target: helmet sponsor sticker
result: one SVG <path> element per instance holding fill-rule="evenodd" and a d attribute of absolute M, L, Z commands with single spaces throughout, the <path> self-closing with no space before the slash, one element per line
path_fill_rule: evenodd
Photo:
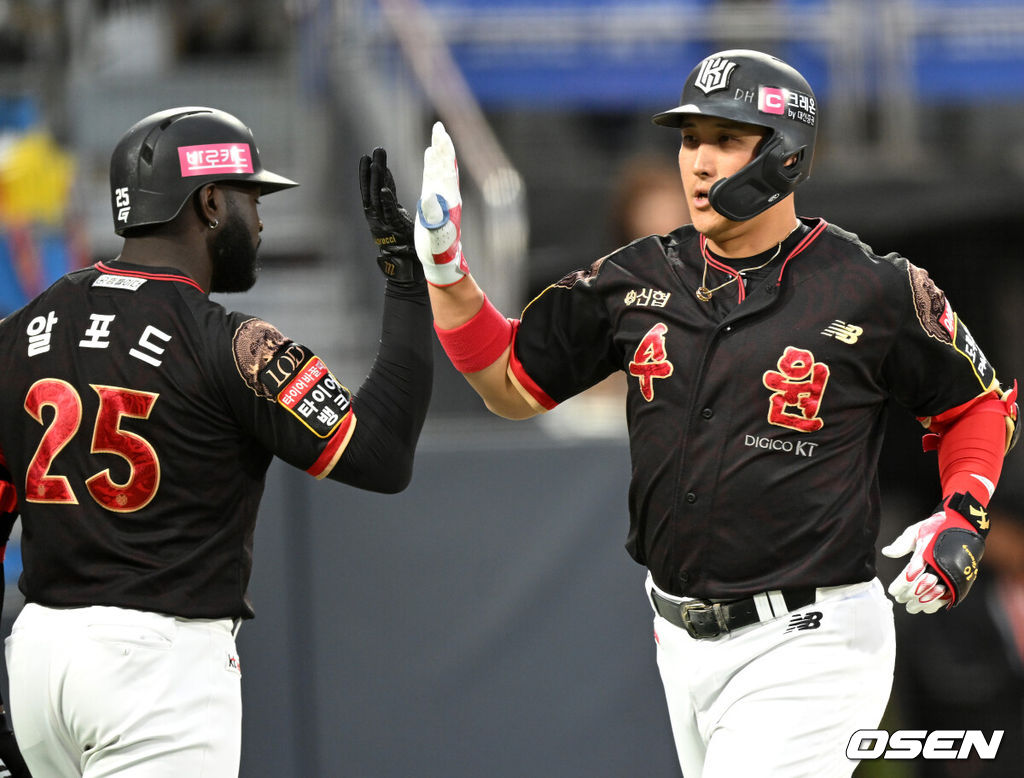
<path fill-rule="evenodd" d="M 694 84 L 698 88 L 706 95 L 727 88 L 732 73 L 736 67 L 736 63 L 724 58 L 716 57 L 710 57 L 701 62 Z"/>
<path fill-rule="evenodd" d="M 208 144 L 178 147 L 178 153 L 182 177 L 216 174 L 238 174 L 254 172 L 249 145 L 242 143 L 224 143 L 220 144 Z"/>
<path fill-rule="evenodd" d="M 787 101 L 786 90 L 774 87 L 761 86 L 759 89 L 758 102 L 758 110 L 763 113 L 779 115 L 784 115 Z"/>
<path fill-rule="evenodd" d="M 790 89 L 764 85 L 760 85 L 758 89 L 758 111 L 765 114 L 783 116 L 790 120 L 797 121 L 812 127 L 816 125 L 817 109 L 815 98 L 805 93 Z M 745 93 L 738 89 L 734 99 L 745 99 Z"/>

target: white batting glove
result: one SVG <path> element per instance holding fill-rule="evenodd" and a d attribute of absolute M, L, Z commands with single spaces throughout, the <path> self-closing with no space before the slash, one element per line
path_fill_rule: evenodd
<path fill-rule="evenodd" d="M 459 187 L 458 167 L 453 143 L 441 122 L 436 122 L 433 127 L 431 146 L 425 149 L 423 179 L 414 232 L 414 241 L 417 254 L 423 266 L 427 281 L 434 286 L 450 286 L 462 280 L 470 272 L 462 251 L 461 236 L 462 202 Z"/>
<path fill-rule="evenodd" d="M 887 557 L 896 559 L 912 553 L 910 561 L 888 587 L 888 592 L 899 603 L 905 604 L 909 613 L 934 613 L 950 604 L 954 597 L 935 573 L 927 571 L 924 556 L 936 533 L 945 522 L 945 514 L 940 512 L 905 529 L 901 535 L 880 551 Z"/>

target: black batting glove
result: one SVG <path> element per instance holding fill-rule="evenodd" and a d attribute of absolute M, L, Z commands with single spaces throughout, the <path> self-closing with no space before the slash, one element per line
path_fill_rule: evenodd
<path fill-rule="evenodd" d="M 8 727 L 2 711 L 2 706 L 0 706 L 0 778 L 5 778 L 9 776 L 13 778 L 32 778 L 18 747 L 14 734 Z"/>
<path fill-rule="evenodd" d="M 371 233 L 378 247 L 377 263 L 388 279 L 402 284 L 424 283 L 423 270 L 414 247 L 414 223 L 412 217 L 397 201 L 395 181 L 387 165 L 387 155 L 385 149 L 378 147 L 372 151 L 372 157 L 363 155 L 360 160 L 359 171 L 360 190 L 364 214 Z"/>

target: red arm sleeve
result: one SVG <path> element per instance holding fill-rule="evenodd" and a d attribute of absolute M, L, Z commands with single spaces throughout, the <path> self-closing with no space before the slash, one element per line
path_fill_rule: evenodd
<path fill-rule="evenodd" d="M 995 391 L 984 394 L 967 403 L 949 410 L 930 420 L 929 429 L 938 436 L 926 448 L 937 447 L 940 480 L 944 497 L 959 492 L 971 494 L 986 507 L 993 494 L 1001 473 L 1003 459 L 1008 446 L 1007 419 L 1016 422 L 1015 388 L 1004 397 Z"/>

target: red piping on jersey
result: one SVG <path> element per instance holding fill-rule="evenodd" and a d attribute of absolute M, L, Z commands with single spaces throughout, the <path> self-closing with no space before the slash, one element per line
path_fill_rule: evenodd
<path fill-rule="evenodd" d="M 149 280 L 166 281 L 173 281 L 187 284 L 192 286 L 201 292 L 205 293 L 201 286 L 192 279 L 183 275 L 179 275 L 156 273 L 151 273 L 139 271 L 117 269 L 111 268 L 102 262 L 95 263 L 94 267 L 102 273 L 109 274 L 142 278 Z"/>
<path fill-rule="evenodd" d="M 343 419 L 338 428 L 328 441 L 326 447 L 314 463 L 308 468 L 306 472 L 318 479 L 322 479 L 331 471 L 346 447 L 354 430 L 355 418 L 354 410 L 350 410 Z"/>
<path fill-rule="evenodd" d="M 546 410 L 551 410 L 558 405 L 528 374 L 515 353 L 515 337 L 518 329 L 519 321 L 513 319 L 513 335 L 509 358 L 509 369 L 522 386 L 533 398 L 536 402 Z"/>
<path fill-rule="evenodd" d="M 782 276 L 788 262 L 804 250 L 827 228 L 828 223 L 822 218 L 817 225 L 808 233 L 786 257 L 782 263 L 776 285 L 781 285 Z M 716 260 L 707 249 L 707 237 L 700 233 L 699 242 L 700 252 L 706 263 L 716 269 L 734 277 L 740 279 L 740 273 L 730 266 Z M 745 287 L 740 282 L 737 286 L 738 294 L 738 302 L 743 302 L 745 298 Z"/>
<path fill-rule="evenodd" d="M 741 276 L 739 272 L 730 266 L 715 259 L 707 250 L 707 238 L 701 234 L 700 241 L 701 252 L 706 262 L 714 268 L 734 277 L 734 278 L 741 281 Z M 745 298 L 745 289 L 743 283 L 737 284 L 738 294 L 738 302 L 742 302 Z"/>
<path fill-rule="evenodd" d="M 782 276 L 788 262 L 794 257 L 804 250 L 827 228 L 828 224 L 824 219 L 821 219 L 816 227 L 814 227 L 783 261 L 777 281 L 777 286 L 781 284 Z"/>

